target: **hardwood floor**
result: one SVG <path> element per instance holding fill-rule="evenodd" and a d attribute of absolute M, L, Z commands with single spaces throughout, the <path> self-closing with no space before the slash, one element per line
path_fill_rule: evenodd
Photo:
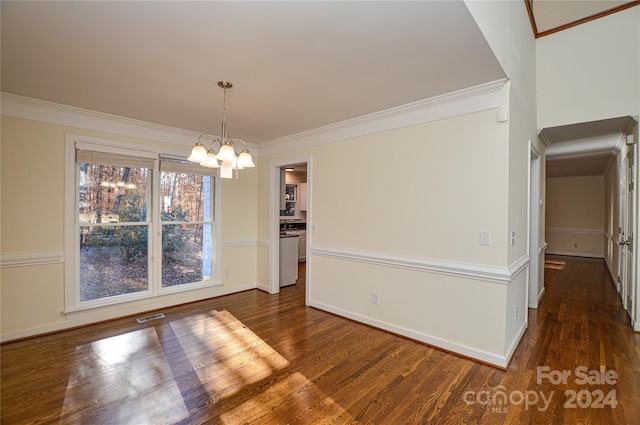
<path fill-rule="evenodd" d="M 602 260 L 552 257 L 546 271 L 546 293 L 538 310 L 529 310 L 529 327 L 506 372 L 428 346 L 304 306 L 304 279 L 273 296 L 254 290 L 162 311 L 167 317 L 141 324 L 129 318 L 66 332 L 5 344 L 1 348 L 1 423 L 126 424 L 214 424 L 315 424 L 319 423 L 410 424 L 470 423 L 474 424 L 640 424 L 640 334 L 633 334 Z M 582 374 L 600 373 L 601 366 L 610 371 L 605 382 L 582 383 Z M 565 370 L 566 383 L 554 380 Z"/>

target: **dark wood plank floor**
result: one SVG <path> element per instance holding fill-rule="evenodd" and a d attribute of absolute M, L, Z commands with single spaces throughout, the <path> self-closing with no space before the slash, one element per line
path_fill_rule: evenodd
<path fill-rule="evenodd" d="M 529 310 L 530 325 L 507 370 L 501 370 L 304 306 L 304 280 L 274 296 L 254 290 L 163 311 L 167 318 L 140 324 L 131 318 L 3 345 L 1 355 L 1 423 L 128 424 L 216 424 L 316 424 L 320 423 L 407 424 L 640 424 L 640 334 L 633 334 L 602 260 L 552 257 L 546 272 L 546 294 L 538 310 Z M 592 381 L 583 383 L 581 366 Z M 611 373 L 598 381 L 601 368 Z M 566 382 L 556 379 L 568 370 Z"/>

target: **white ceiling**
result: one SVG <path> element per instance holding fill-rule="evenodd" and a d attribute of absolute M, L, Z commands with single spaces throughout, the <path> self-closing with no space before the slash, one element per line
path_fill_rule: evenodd
<path fill-rule="evenodd" d="M 546 151 L 546 177 L 584 176 L 603 175 L 616 150 L 623 141 L 622 139 L 623 133 L 632 125 L 632 117 L 616 118 L 548 128 L 543 129 L 543 136 L 550 145 Z"/>
<path fill-rule="evenodd" d="M 219 133 L 223 92 L 217 85 L 218 80 L 230 80 L 235 86 L 228 91 L 228 129 L 231 136 L 259 143 L 506 77 L 463 1 L 313 2 L 206 2 L 119 2 L 47 2 L 1 1 L 2 60 L 1 91 L 199 132 Z"/>
<path fill-rule="evenodd" d="M 222 91 L 216 82 L 223 79 L 235 83 L 228 93 L 228 128 L 231 135 L 256 144 L 506 77 L 462 1 L 324 1 L 320 2 L 240 1 L 144 1 L 138 2 L 116 1 L 39 2 L 1 1 L 1 91 L 9 93 L 199 132 L 219 133 L 222 110 Z M 538 32 L 629 2 L 570 0 L 534 0 L 532 9 Z M 596 157 L 549 165 L 560 173 L 599 173 L 603 153 Z M 550 130 L 555 143 L 568 140 L 561 132 L 568 131 L 571 137 L 586 138 L 577 131 L 601 131 L 590 127 Z"/>

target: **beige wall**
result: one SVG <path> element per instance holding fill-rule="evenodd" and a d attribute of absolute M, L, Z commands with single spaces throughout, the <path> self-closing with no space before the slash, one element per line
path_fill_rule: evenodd
<path fill-rule="evenodd" d="M 350 139 L 306 149 L 261 158 L 262 164 L 286 162 L 288 158 L 311 157 L 312 222 L 307 227 L 317 226 L 317 233 L 309 232 L 311 251 L 307 258 L 310 275 L 309 303 L 317 307 L 456 351 L 497 363 L 506 350 L 506 325 L 507 283 L 488 282 L 480 278 L 455 276 L 419 269 L 424 262 L 443 262 L 476 270 L 493 269 L 507 270 L 509 265 L 507 236 L 509 173 L 508 124 L 496 122 L 496 109 L 484 111 Z M 259 200 L 258 229 L 259 238 L 269 238 L 269 197 L 263 196 Z M 259 171 L 259 194 L 269 193 L 269 169 L 263 166 Z M 269 249 L 265 247 L 261 249 L 258 275 L 267 278 Z M 479 230 L 491 230 L 492 246 L 479 246 Z M 391 161 L 388 156 L 390 145 L 403 156 L 400 161 Z M 380 293 L 380 305 L 371 303 L 372 292 Z M 406 264 L 412 261 L 418 263 L 416 267 Z"/>
<path fill-rule="evenodd" d="M 549 245 L 548 252 L 550 253 L 596 257 L 604 257 L 605 193 L 605 180 L 603 176 L 590 176 L 588 177 L 571 177 L 551 178 L 547 179 L 546 239 Z"/>
<path fill-rule="evenodd" d="M 538 128 L 543 128 L 623 116 L 636 115 L 640 114 L 640 7 L 633 7 L 626 10 L 538 39 L 536 43 L 537 55 Z"/>
<path fill-rule="evenodd" d="M 191 293 L 183 293 L 132 304 L 122 304 L 108 311 L 100 310 L 71 318 L 64 315 L 64 262 L 51 264 L 14 267 L 3 267 L 0 272 L 1 286 L 1 331 L 3 339 L 26 336 L 161 307 L 236 291 L 255 286 L 257 249 L 256 244 L 256 170 L 245 170 L 239 180 L 224 181 L 222 185 L 222 243 L 233 247 L 221 249 L 222 270 L 229 270 L 229 278 L 223 280 L 223 286 Z M 189 147 L 164 144 L 152 141 L 3 116 L 1 123 L 1 171 L 2 199 L 1 206 L 2 228 L 1 249 L 2 255 L 29 255 L 64 251 L 64 224 L 65 139 L 67 133 L 71 133 L 142 145 L 161 146 L 173 151 L 179 150 L 188 153 Z"/>

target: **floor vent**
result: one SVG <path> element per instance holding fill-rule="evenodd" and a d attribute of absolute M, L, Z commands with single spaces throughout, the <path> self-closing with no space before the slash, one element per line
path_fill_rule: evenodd
<path fill-rule="evenodd" d="M 148 321 L 158 319 L 163 318 L 166 316 L 164 314 L 160 313 L 156 314 L 140 318 L 138 318 L 135 320 L 139 323 L 144 323 Z"/>

